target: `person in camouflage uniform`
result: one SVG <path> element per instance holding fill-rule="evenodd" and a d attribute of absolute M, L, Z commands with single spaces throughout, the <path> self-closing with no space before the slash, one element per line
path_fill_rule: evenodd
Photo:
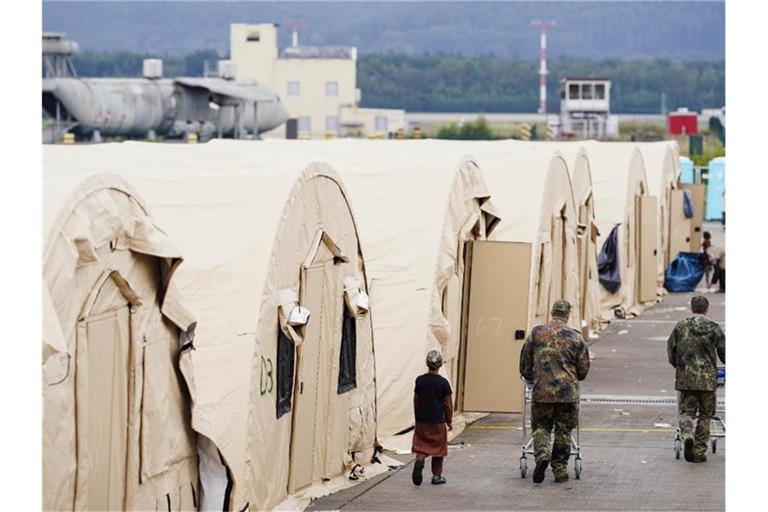
<path fill-rule="evenodd" d="M 556 482 L 568 481 L 567 467 L 571 446 L 571 432 L 578 424 L 579 393 L 578 382 L 586 378 L 590 365 L 588 350 L 580 332 L 567 325 L 572 307 L 566 300 L 557 300 L 551 309 L 552 320 L 547 324 L 534 327 L 522 348 L 520 359 L 520 374 L 532 385 L 531 426 L 536 464 L 533 474 L 533 483 L 542 483 L 547 467 L 551 463 Z M 550 436 L 554 426 L 554 444 L 550 447 Z"/>
<path fill-rule="evenodd" d="M 705 316 L 708 311 L 709 303 L 704 296 L 694 296 L 691 301 L 691 308 L 693 315 L 677 323 L 669 337 L 667 350 L 670 364 L 676 369 L 675 388 L 678 392 L 679 425 L 683 439 L 685 460 L 689 462 L 706 462 L 707 443 L 710 435 L 710 421 L 716 410 L 717 366 L 717 357 L 725 364 L 725 336 L 719 325 Z M 694 431 L 693 419 L 698 411 L 698 418 Z"/>

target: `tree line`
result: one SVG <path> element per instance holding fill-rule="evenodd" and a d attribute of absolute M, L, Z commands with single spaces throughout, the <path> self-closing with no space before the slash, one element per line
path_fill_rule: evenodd
<path fill-rule="evenodd" d="M 408 55 L 410 54 L 362 54 L 358 60 L 357 85 L 362 91 L 362 107 L 401 108 L 411 111 L 438 112 L 535 112 L 538 106 L 538 61 L 512 60 L 493 56 L 475 57 L 440 54 Z M 611 107 L 615 113 L 657 113 L 661 111 L 663 93 L 667 110 L 685 107 L 695 111 L 723 106 L 725 102 L 725 61 L 676 61 L 664 59 L 626 61 L 615 59 L 594 60 L 561 58 L 548 62 L 548 111 L 559 111 L 559 79 L 566 77 L 604 77 L 612 80 Z M 84 52 L 73 57 L 75 66 L 80 76 L 141 76 L 142 60 L 157 55 L 123 52 Z M 199 50 L 184 56 L 163 55 L 164 76 L 200 76 L 203 72 L 204 61 L 221 58 L 215 50 Z"/>

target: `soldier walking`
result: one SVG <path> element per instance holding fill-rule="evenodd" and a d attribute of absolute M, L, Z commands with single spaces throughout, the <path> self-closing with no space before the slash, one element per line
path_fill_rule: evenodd
<path fill-rule="evenodd" d="M 551 314 L 552 320 L 547 324 L 534 327 L 521 349 L 520 372 L 524 379 L 532 384 L 531 425 L 536 465 L 533 474 L 533 483 L 543 482 L 547 467 L 551 463 L 556 482 L 568 481 L 567 466 L 571 448 L 571 432 L 578 424 L 579 393 L 578 382 L 586 378 L 590 365 L 588 350 L 580 332 L 567 325 L 572 306 L 567 300 L 559 300 L 554 303 Z M 550 447 L 550 436 L 554 427 L 554 444 Z"/>
<path fill-rule="evenodd" d="M 684 445 L 684 457 L 687 462 L 706 462 L 707 443 L 710 435 L 710 419 L 716 413 L 717 357 L 725 364 L 725 336 L 719 325 L 705 316 L 708 312 L 709 302 L 704 296 L 694 296 L 691 301 L 691 308 L 693 315 L 677 323 L 668 340 L 668 356 L 670 364 L 676 368 L 675 389 L 679 392 L 678 397 L 679 424 Z M 693 419 L 698 411 L 698 418 L 694 431 Z"/>

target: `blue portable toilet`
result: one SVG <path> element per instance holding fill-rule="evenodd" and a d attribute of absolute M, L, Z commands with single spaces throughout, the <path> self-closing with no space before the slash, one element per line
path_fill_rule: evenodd
<path fill-rule="evenodd" d="M 722 215 L 724 202 L 725 180 L 725 157 L 717 157 L 709 162 L 708 171 L 708 180 L 706 202 L 706 211 L 705 218 L 708 220 L 722 220 Z"/>
<path fill-rule="evenodd" d="M 680 156 L 679 158 L 681 175 L 680 173 L 680 183 L 687 184 L 694 184 L 694 166 L 692 161 L 689 157 L 685 156 Z"/>

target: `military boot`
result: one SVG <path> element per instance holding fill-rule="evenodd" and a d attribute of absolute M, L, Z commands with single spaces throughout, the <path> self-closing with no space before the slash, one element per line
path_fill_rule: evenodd
<path fill-rule="evenodd" d="M 541 459 L 536 464 L 533 474 L 533 483 L 539 483 L 543 482 L 545 476 L 546 470 L 549 464 L 549 459 Z"/>
<path fill-rule="evenodd" d="M 687 437 L 684 442 L 684 457 L 687 462 L 694 462 L 694 455 L 693 451 L 694 439 L 691 437 Z"/>

